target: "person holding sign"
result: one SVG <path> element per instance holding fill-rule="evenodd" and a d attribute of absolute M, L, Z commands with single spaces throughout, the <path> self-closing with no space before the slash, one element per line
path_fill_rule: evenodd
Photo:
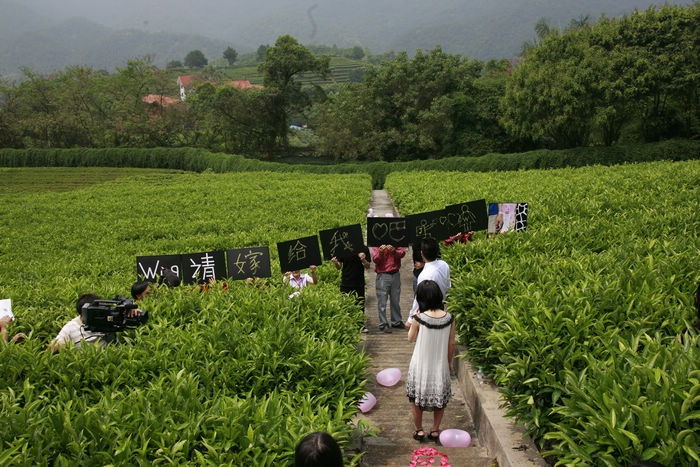
<path fill-rule="evenodd" d="M 309 284 L 317 284 L 318 280 L 317 278 L 316 267 L 314 264 L 309 267 L 310 274 L 301 274 L 300 270 L 288 271 L 284 273 L 283 282 L 300 291 L 305 288 Z"/>
<path fill-rule="evenodd" d="M 406 252 L 403 247 L 395 247 L 391 245 L 382 245 L 378 247 L 372 247 L 372 259 L 375 265 L 376 279 L 376 291 L 380 331 L 387 333 L 391 333 L 391 329 L 387 321 L 386 314 L 386 310 L 387 300 L 390 300 L 390 305 L 391 327 L 398 328 L 404 328 L 402 320 L 400 308 L 400 291 L 401 287 L 400 274 L 401 259 L 405 256 Z"/>
<path fill-rule="evenodd" d="M 14 320 L 14 316 L 11 310 L 11 299 L 0 300 L 0 341 L 7 343 L 8 341 L 9 333 L 9 329 Z M 13 343 L 23 341 L 27 336 L 23 333 L 16 333 L 9 341 Z"/>
<path fill-rule="evenodd" d="M 337 269 L 341 269 L 341 275 L 340 292 L 347 294 L 354 294 L 356 299 L 356 303 L 361 306 L 364 312 L 365 300 L 365 270 L 370 268 L 371 261 L 369 249 L 363 244 L 357 253 L 344 251 L 341 255 L 332 257 L 331 261 Z M 364 328 L 362 332 L 367 332 Z"/>

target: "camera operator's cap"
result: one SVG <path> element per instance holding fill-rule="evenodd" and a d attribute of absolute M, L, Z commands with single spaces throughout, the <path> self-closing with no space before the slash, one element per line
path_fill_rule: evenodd
<path fill-rule="evenodd" d="M 173 271 L 169 269 L 167 270 L 166 270 L 162 276 L 164 280 L 165 283 L 170 287 L 176 287 L 180 285 L 181 284 L 181 280 L 179 276 Z"/>

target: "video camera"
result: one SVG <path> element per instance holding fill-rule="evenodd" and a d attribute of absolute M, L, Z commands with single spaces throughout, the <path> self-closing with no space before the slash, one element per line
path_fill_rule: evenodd
<path fill-rule="evenodd" d="M 129 327 L 136 327 L 146 323 L 148 320 L 148 311 L 141 310 L 133 317 L 126 316 L 130 310 L 139 308 L 131 299 L 117 295 L 113 300 L 106 300 L 100 299 L 84 305 L 81 312 L 81 318 L 84 325 L 87 330 L 95 332 L 119 332 L 124 330 Z"/>

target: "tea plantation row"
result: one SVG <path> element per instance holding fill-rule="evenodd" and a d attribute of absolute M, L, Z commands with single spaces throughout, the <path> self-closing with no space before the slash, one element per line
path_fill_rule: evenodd
<path fill-rule="evenodd" d="M 453 284 L 448 306 L 457 316 L 459 338 L 474 363 L 483 365 L 504 393 L 509 413 L 524 422 L 545 453 L 563 465 L 627 465 L 638 459 L 653 460 L 664 465 L 692 465 L 700 461 L 700 338 L 690 331 L 680 344 L 678 337 L 696 321 L 692 295 L 700 280 L 699 243 L 700 161 L 660 162 L 621 166 L 494 173 L 407 172 L 390 174 L 385 184 L 402 214 L 410 214 L 483 197 L 494 202 L 530 202 L 527 232 L 511 233 L 487 240 L 481 233 L 473 243 L 447 248 L 442 257 L 452 266 Z"/>
<path fill-rule="evenodd" d="M 218 283 L 208 293 L 187 286 L 171 289 L 160 287 L 140 305 L 152 316 L 147 325 L 121 333 L 121 345 L 105 348 L 65 349 L 54 356 L 44 349 L 63 324 L 75 315 L 74 302 L 79 294 L 92 291 L 106 298 L 127 293 L 135 277 L 136 255 L 180 253 L 265 245 L 316 233 L 320 229 L 360 222 L 366 211 L 371 184 L 367 175 L 289 175 L 265 173 L 213 174 L 159 174 L 151 172 L 64 192 L 29 192 L 1 192 L 0 298 L 12 298 L 17 321 L 11 332 L 26 332 L 30 337 L 22 344 L 0 345 L 0 465 L 80 465 L 178 463 L 210 465 L 289 465 L 296 442 L 309 431 L 330 431 L 352 457 L 350 420 L 364 391 L 367 358 L 356 349 L 363 316 L 352 300 L 338 293 L 338 271 L 326 265 L 319 268 L 320 284 L 291 301 L 281 283 L 281 273 L 273 257 L 273 279 L 255 286 L 229 282 L 227 291 Z"/>

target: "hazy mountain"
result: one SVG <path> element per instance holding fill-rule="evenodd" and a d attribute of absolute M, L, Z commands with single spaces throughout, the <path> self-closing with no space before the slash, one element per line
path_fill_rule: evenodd
<path fill-rule="evenodd" d="M 82 64 L 109 69 L 122 65 L 127 58 L 152 54 L 160 66 L 173 59 L 183 59 L 189 50 L 199 48 L 210 58 L 218 58 L 229 44 L 240 52 L 254 51 L 260 44 L 272 44 L 280 34 L 291 34 L 304 44 L 335 44 L 341 47 L 360 45 L 375 53 L 391 50 L 431 49 L 439 43 L 445 51 L 482 59 L 514 56 L 520 49 L 523 42 L 534 38 L 534 25 L 540 17 L 547 17 L 554 26 L 565 27 L 571 19 L 586 16 L 595 21 L 603 14 L 615 16 L 646 8 L 654 2 L 650 0 L 491 0 L 442 0 L 436 3 L 420 0 L 327 0 L 323 2 L 290 0 L 77 0 L 0 0 L 0 73 L 8 73 L 23 65 L 40 72 L 60 68 L 70 64 Z"/>

